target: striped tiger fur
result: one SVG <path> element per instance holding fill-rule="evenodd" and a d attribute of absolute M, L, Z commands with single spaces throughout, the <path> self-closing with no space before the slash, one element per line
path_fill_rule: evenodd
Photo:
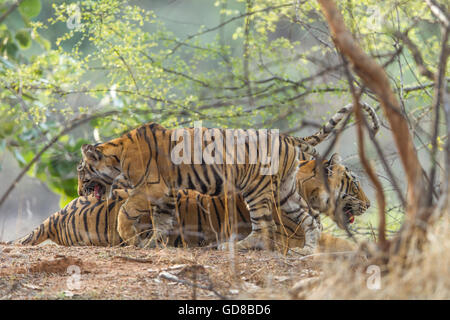
<path fill-rule="evenodd" d="M 335 113 L 329 121 L 324 125 L 321 128 L 318 132 L 310 136 L 303 138 L 303 140 L 313 147 L 324 141 L 346 115 L 353 111 L 353 102 L 343 107 Z M 375 111 L 371 106 L 363 102 L 359 102 L 362 108 L 369 116 L 372 122 L 372 129 L 374 135 L 378 132 L 380 126 L 378 117 Z"/>
<path fill-rule="evenodd" d="M 92 190 L 91 195 L 81 196 L 47 219 L 31 233 L 15 242 L 24 245 L 36 245 L 48 239 L 60 245 L 78 245 L 113 246 L 124 243 L 117 231 L 117 218 L 120 207 L 125 201 L 128 196 L 126 191 L 119 192 L 117 197 L 109 202 L 104 199 L 97 199 Z M 251 232 L 250 215 L 242 198 L 238 197 L 233 204 L 225 202 L 225 197 L 211 197 L 189 190 L 183 190 L 177 194 L 176 223 L 169 237 L 168 246 L 201 246 L 220 243 L 230 238 L 233 229 L 237 227 L 236 238 L 242 238 Z M 370 204 L 359 184 L 350 171 L 339 163 L 340 159 L 335 153 L 323 166 L 332 173 L 328 177 L 328 184 L 344 191 L 340 198 L 345 202 L 340 208 L 348 207 L 348 203 L 357 204 L 362 208 L 361 203 L 365 203 L 366 209 Z M 310 206 L 327 213 L 329 208 L 323 207 L 323 203 L 317 203 L 317 194 L 325 189 L 320 177 L 313 176 L 315 165 L 314 161 L 302 161 L 297 176 L 297 183 L 303 186 L 302 196 Z M 275 237 L 275 246 L 284 252 L 289 248 L 304 248 L 304 234 L 293 221 L 281 214 L 274 216 L 277 229 Z M 319 247 L 321 251 L 351 250 L 354 245 L 343 239 L 335 238 L 327 234 L 322 234 L 319 241 Z M 149 215 L 143 215 L 136 226 L 140 235 L 144 239 L 148 239 L 151 234 L 151 220 Z M 365 210 L 357 212 L 356 206 L 353 215 L 362 214 Z M 344 181 L 342 186 L 336 185 L 340 181 Z M 358 186 L 358 190 L 351 187 L 355 184 Z M 234 213 L 231 207 L 235 208 Z"/>
<path fill-rule="evenodd" d="M 118 211 L 124 200 L 114 200 L 108 204 L 106 200 L 99 200 L 93 196 L 80 196 L 72 201 L 65 207 L 52 215 L 30 233 L 13 242 L 18 245 L 37 245 L 49 239 L 57 244 L 65 246 L 116 246 L 124 244 L 117 231 L 117 217 Z M 204 207 L 198 206 L 196 201 L 192 202 L 192 198 L 183 196 L 179 205 L 180 222 L 175 224 L 174 229 L 169 238 L 168 246 L 181 247 L 193 247 L 211 245 L 219 239 L 228 239 L 220 231 L 225 220 L 223 208 L 224 204 L 220 197 L 204 197 L 210 199 L 210 208 L 219 209 L 218 213 L 209 211 L 205 217 Z M 283 252 L 290 248 L 304 248 L 304 236 L 300 229 L 287 219 L 282 224 L 275 218 L 277 226 L 277 248 Z M 335 237 L 327 233 L 322 233 L 319 240 L 319 251 L 323 252 L 348 251 L 355 249 L 355 245 L 347 240 Z M 243 202 L 238 202 L 237 210 L 242 221 L 238 226 L 238 237 L 250 233 L 251 227 L 249 220 L 249 213 Z M 140 232 L 143 237 L 147 236 L 148 229 L 146 229 L 150 223 L 150 217 L 143 217 L 140 222 Z M 187 215 L 183 215 L 183 210 L 189 209 Z M 179 232 L 181 226 L 183 233 Z"/>
<path fill-rule="evenodd" d="M 82 145 L 83 167 L 88 171 L 91 178 L 112 185 L 112 190 L 125 187 L 116 183 L 127 181 L 126 187 L 132 190 L 129 198 L 120 210 L 118 218 L 118 232 L 128 244 L 149 247 L 154 247 L 164 243 L 173 226 L 176 195 L 179 190 L 190 189 L 212 196 L 238 193 L 242 195 L 249 209 L 252 225 L 252 231 L 247 237 L 237 243 L 237 249 L 270 248 L 276 227 L 271 210 L 274 201 L 278 202 L 282 211 L 298 224 L 305 234 L 306 247 L 315 248 L 319 237 L 320 231 L 314 216 L 300 206 L 301 201 L 295 180 L 299 162 L 303 152 L 316 157 L 316 150 L 300 139 L 269 132 L 265 134 L 249 130 L 226 131 L 222 129 L 192 128 L 169 130 L 155 123 L 149 123 L 131 131 L 116 139 L 97 145 Z M 136 235 L 135 222 L 142 214 L 151 211 L 152 215 L 153 237 L 144 243 Z M 205 147 L 200 137 L 200 156 L 210 149 L 210 163 L 204 156 L 203 163 L 195 158 L 196 142 L 196 135 L 203 137 L 212 142 Z M 229 161 L 229 156 L 239 142 L 235 135 L 236 131 L 244 137 L 245 142 L 236 149 L 241 155 L 242 164 L 235 164 L 236 159 Z M 265 163 L 268 158 L 278 164 L 268 175 Z M 271 147 L 272 153 L 269 157 L 260 152 L 263 143 Z M 183 150 L 183 160 L 176 163 L 174 154 L 180 156 L 179 150 Z M 228 248 L 225 243 L 220 249 Z M 182 142 L 178 143 L 179 137 L 183 138 Z"/>
<path fill-rule="evenodd" d="M 124 203 L 126 199 L 118 198 L 111 201 L 99 200 L 93 196 L 82 196 L 73 200 L 63 208 L 50 216 L 41 224 L 30 233 L 14 242 L 15 244 L 28 245 L 36 245 L 46 240 L 50 240 L 60 245 L 69 246 L 77 245 L 96 246 L 110 246 L 119 245 L 122 241 L 117 232 L 117 216 L 120 206 Z"/>
<path fill-rule="evenodd" d="M 98 199 L 93 196 L 80 196 L 72 201 L 65 207 L 48 218 L 38 227 L 25 237 L 14 242 L 23 245 L 36 245 L 48 239 L 58 244 L 68 246 L 76 245 L 97 246 L 112 246 L 124 244 L 117 230 L 117 216 L 120 208 L 126 199 L 116 198 L 112 200 Z M 231 221 L 225 217 L 225 207 L 224 198 L 206 196 L 190 190 L 183 190 L 178 193 L 176 222 L 171 232 L 167 245 L 174 246 L 186 246 L 193 247 L 223 242 L 231 230 L 236 226 L 238 236 L 247 235 L 251 230 L 250 216 L 244 202 L 238 201 L 236 205 L 236 209 L 238 220 L 237 225 L 233 226 Z M 150 215 L 142 215 L 136 225 L 140 237 L 147 240 L 152 232 Z M 295 241 L 296 246 L 303 246 L 304 237 L 302 233 L 296 234 L 297 228 L 286 220 L 285 227 L 290 233 L 289 241 Z"/>
<path fill-rule="evenodd" d="M 312 211 L 303 209 L 295 181 L 299 159 L 306 158 L 305 154 L 316 155 L 316 151 L 305 141 L 312 141 L 316 144 L 330 133 L 329 125 L 324 126 L 319 134 L 304 139 L 287 136 L 276 136 L 271 142 L 279 145 L 280 165 L 274 175 L 262 175 L 258 171 L 263 165 L 263 159 L 259 153 L 256 162 L 250 162 L 250 138 L 242 144 L 244 164 L 228 165 L 228 154 L 222 149 L 215 150 L 215 163 L 201 164 L 195 160 L 195 143 L 189 142 L 178 143 L 190 146 L 194 151 L 194 156 L 188 155 L 188 163 L 175 163 L 169 155 L 174 153 L 176 146 L 170 138 L 176 136 L 177 130 L 168 130 L 157 124 L 151 123 L 131 131 L 121 137 L 99 145 L 82 145 L 82 169 L 88 173 L 89 180 L 96 180 L 102 184 L 113 184 L 113 189 L 124 188 L 134 189 L 129 199 L 120 210 L 118 227 L 119 233 L 129 244 L 144 245 L 136 236 L 135 221 L 145 212 L 153 211 L 153 236 L 147 246 L 154 247 L 167 236 L 173 225 L 173 211 L 175 207 L 175 196 L 178 190 L 191 189 L 213 196 L 225 194 L 229 190 L 233 193 L 240 193 L 249 207 L 252 224 L 252 232 L 244 239 L 238 242 L 238 249 L 257 248 L 270 245 L 270 240 L 276 228 L 271 211 L 272 203 L 276 202 L 281 206 L 281 210 L 300 226 L 305 233 L 306 241 L 305 248 L 314 248 L 318 240 L 319 226 Z M 210 139 L 227 136 L 222 129 L 191 128 L 183 130 L 183 139 L 196 136 L 196 130 L 200 130 L 200 137 L 209 134 Z M 350 107 L 345 107 L 329 121 L 333 126 L 342 119 L 342 114 L 351 111 Z M 378 127 L 376 115 L 369 106 L 363 106 L 372 118 L 375 131 Z M 220 144 L 220 148 L 228 148 L 230 143 L 228 139 Z M 239 130 L 250 137 L 250 131 Z M 234 139 L 230 144 L 234 148 Z"/>

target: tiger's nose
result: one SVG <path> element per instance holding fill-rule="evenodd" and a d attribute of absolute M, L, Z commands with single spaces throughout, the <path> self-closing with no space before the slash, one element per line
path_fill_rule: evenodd
<path fill-rule="evenodd" d="M 366 205 L 367 210 L 369 208 L 371 204 L 369 200 L 367 200 Z"/>

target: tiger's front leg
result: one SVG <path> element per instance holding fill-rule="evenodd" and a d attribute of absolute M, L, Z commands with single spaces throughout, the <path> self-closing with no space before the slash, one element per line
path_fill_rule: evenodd
<path fill-rule="evenodd" d="M 297 184 L 294 179 L 296 175 L 292 175 L 282 183 L 280 194 L 281 201 L 280 202 L 282 212 L 290 219 L 298 224 L 300 228 L 304 233 L 305 241 L 303 248 L 296 249 L 296 252 L 302 255 L 310 255 L 317 249 L 322 227 L 320 220 L 319 213 L 309 208 L 305 200 L 300 195 Z"/>
<path fill-rule="evenodd" d="M 319 242 L 321 235 L 321 231 L 322 227 L 318 219 L 316 219 L 310 211 L 306 210 L 302 210 L 300 214 L 297 218 L 298 224 L 299 222 L 300 227 L 303 231 L 305 236 L 305 242 L 303 248 L 292 248 L 292 252 L 293 251 L 304 256 L 313 254 L 317 250 Z"/>
<path fill-rule="evenodd" d="M 123 198 L 127 198 L 129 193 L 125 190 L 132 189 L 132 186 L 130 181 L 125 177 L 123 173 L 119 175 L 113 180 L 113 181 L 108 194 L 108 198 L 111 199 L 115 199 L 120 197 Z"/>

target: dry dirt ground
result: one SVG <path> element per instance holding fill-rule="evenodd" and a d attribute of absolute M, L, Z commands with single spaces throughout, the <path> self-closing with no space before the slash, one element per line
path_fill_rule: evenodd
<path fill-rule="evenodd" d="M 312 257 L 304 258 L 272 252 L 256 251 L 231 253 L 199 248 L 188 249 L 176 248 L 152 249 L 142 249 L 131 247 L 65 247 L 49 244 L 34 246 L 17 246 L 0 244 L 0 299 L 218 299 L 222 298 L 235 299 L 282 299 L 301 298 L 301 294 L 293 294 L 292 288 L 295 283 L 310 282 L 320 276 L 324 260 L 319 263 Z"/>

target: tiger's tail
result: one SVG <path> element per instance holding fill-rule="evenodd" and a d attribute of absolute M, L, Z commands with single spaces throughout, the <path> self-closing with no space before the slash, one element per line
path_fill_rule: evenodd
<path fill-rule="evenodd" d="M 39 227 L 37 227 L 31 232 L 25 236 L 12 242 L 12 244 L 27 245 L 37 245 L 48 239 L 53 240 L 51 235 L 50 228 L 51 228 L 50 219 L 52 217 L 48 217 Z"/>
<path fill-rule="evenodd" d="M 312 146 L 316 146 L 320 143 L 331 133 L 344 117 L 346 115 L 353 111 L 353 103 L 351 103 L 342 108 L 324 125 L 321 128 L 318 132 L 310 136 L 303 138 L 303 140 Z M 360 102 L 362 109 L 367 112 L 372 122 L 372 129 L 374 134 L 376 134 L 380 126 L 378 117 L 374 109 L 370 106 L 364 102 Z"/>

